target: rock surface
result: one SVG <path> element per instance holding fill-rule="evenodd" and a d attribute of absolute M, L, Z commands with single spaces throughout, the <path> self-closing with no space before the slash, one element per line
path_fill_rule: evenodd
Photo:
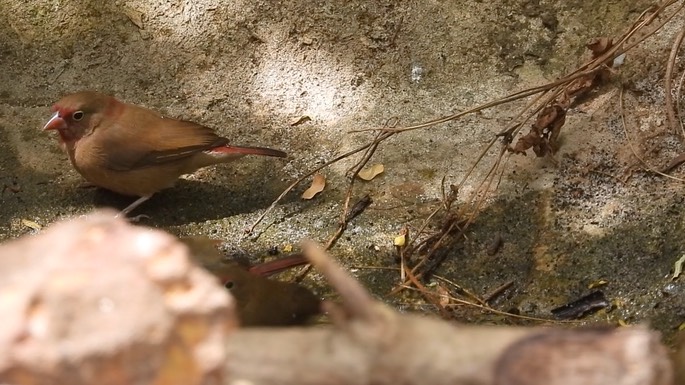
<path fill-rule="evenodd" d="M 307 238 L 325 242 L 336 232 L 348 186 L 347 172 L 361 157 L 361 153 L 323 170 L 328 187 L 309 202 L 299 198 L 310 182 L 306 180 L 284 198 L 250 237 L 240 236 L 290 183 L 329 160 L 373 139 L 373 133 L 354 130 L 393 124 L 408 126 L 466 110 L 509 94 L 557 80 L 587 61 L 587 43 L 601 36 L 619 37 L 655 1 L 558 1 L 542 0 L 488 1 L 290 0 L 210 1 L 126 0 L 108 1 L 0 0 L 0 241 L 13 239 L 65 218 L 81 215 L 103 206 L 123 208 L 135 200 L 101 190 L 77 188 L 84 180 L 72 167 L 54 136 L 40 130 L 50 116 L 50 106 L 64 94 L 84 89 L 98 90 L 174 117 L 206 124 L 239 144 L 275 147 L 291 155 L 285 162 L 255 158 L 203 170 L 180 180 L 177 186 L 155 196 L 137 212 L 153 217 L 145 223 L 179 235 L 200 235 L 224 240 L 223 248 L 233 254 L 254 256 L 254 264 Z M 512 281 L 513 285 L 490 303 L 495 309 L 548 320 L 551 310 L 587 294 L 589 286 L 604 281 L 603 292 L 616 308 L 584 319 L 589 323 L 648 323 L 671 339 L 682 322 L 685 294 L 683 280 L 672 282 L 668 272 L 684 251 L 685 195 L 682 183 L 644 171 L 647 166 L 658 170 L 684 151 L 678 129 L 672 129 L 665 119 L 664 73 L 670 48 L 685 19 L 680 13 L 658 33 L 629 52 L 622 67 L 614 68 L 611 79 L 568 113 L 560 136 L 561 148 L 553 158 L 506 156 L 495 190 L 466 236 L 444 249 L 444 262 L 435 273 L 459 285 L 445 287 L 453 293 L 465 288 L 483 298 Z M 367 194 L 375 203 L 354 221 L 332 251 L 378 297 L 404 311 L 428 312 L 433 308 L 412 292 L 387 295 L 399 282 L 393 240 L 404 226 L 418 230 L 434 209 L 442 206 L 442 185 L 460 185 L 460 202 L 467 202 L 497 161 L 498 145 L 481 158 L 487 144 L 517 116 L 530 99 L 496 107 L 445 124 L 403 133 L 382 144 L 369 164 L 384 164 L 384 173 L 370 181 L 356 181 L 352 202 Z M 525 322 L 458 304 L 452 317 L 462 322 L 507 324 Z M 312 273 L 303 283 L 330 298 L 321 278 Z M 489 245 L 499 237 L 501 246 L 493 256 Z M 685 176 L 682 166 L 673 175 Z"/>

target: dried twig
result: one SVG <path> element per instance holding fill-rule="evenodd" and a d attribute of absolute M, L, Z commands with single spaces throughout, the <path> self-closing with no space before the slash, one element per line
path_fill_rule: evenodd
<path fill-rule="evenodd" d="M 622 126 L 624 133 L 626 137 L 626 141 L 633 155 L 642 165 L 646 170 L 673 180 L 680 181 L 685 181 L 685 180 L 669 175 L 654 168 L 649 165 L 637 152 L 628 133 L 626 126 L 625 116 L 624 99 L 624 90 L 622 87 L 619 94 L 619 103 L 621 119 Z"/>
<path fill-rule="evenodd" d="M 674 106 L 672 95 L 672 83 L 674 67 L 677 55 L 685 36 L 685 28 L 682 28 L 673 43 L 667 64 L 666 71 L 664 78 L 665 102 L 666 114 L 670 129 L 674 132 L 676 132 L 679 126 L 676 114 L 676 109 Z M 681 141 L 685 141 L 685 130 L 684 132 L 681 127 Z"/>

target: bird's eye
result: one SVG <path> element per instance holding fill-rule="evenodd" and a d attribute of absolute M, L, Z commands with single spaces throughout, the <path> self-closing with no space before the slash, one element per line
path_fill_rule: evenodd
<path fill-rule="evenodd" d="M 84 112 L 82 111 L 77 111 L 72 114 L 72 116 L 73 120 L 78 121 L 80 121 L 84 116 Z"/>
<path fill-rule="evenodd" d="M 229 280 L 230 281 L 228 281 L 224 283 L 224 287 L 227 289 L 229 289 L 233 288 L 234 284 L 234 282 Z"/>

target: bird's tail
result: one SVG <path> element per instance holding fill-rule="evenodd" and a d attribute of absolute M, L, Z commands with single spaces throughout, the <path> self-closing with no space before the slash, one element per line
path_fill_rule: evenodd
<path fill-rule="evenodd" d="M 309 261 L 303 254 L 297 253 L 270 261 L 255 265 L 248 269 L 251 273 L 266 277 L 286 270 L 297 266 L 306 265 Z"/>
<path fill-rule="evenodd" d="M 259 155 L 277 157 L 285 158 L 288 155 L 284 152 L 279 150 L 261 147 L 245 147 L 239 146 L 225 145 L 217 147 L 211 149 L 210 152 L 214 153 L 218 153 L 230 155 Z"/>

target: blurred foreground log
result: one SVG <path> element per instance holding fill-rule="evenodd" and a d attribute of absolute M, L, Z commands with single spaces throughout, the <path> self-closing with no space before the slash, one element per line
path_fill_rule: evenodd
<path fill-rule="evenodd" d="M 2 319 L 0 330 L 0 384 L 70 384 L 220 384 L 224 381 L 222 368 L 225 358 L 224 338 L 234 322 L 230 312 L 231 300 L 215 278 L 189 261 L 186 248 L 170 235 L 161 231 L 132 226 L 108 211 L 55 225 L 40 235 L 6 243 L 0 246 L 0 312 Z"/>
<path fill-rule="evenodd" d="M 342 295 L 343 305 L 339 307 L 328 306 L 335 327 L 304 330 L 278 331 L 256 330 L 233 333 L 229 338 L 227 368 L 231 379 L 257 384 L 379 384 L 557 385 L 669 385 L 673 383 L 673 372 L 666 348 L 660 343 L 658 334 L 642 327 L 569 330 L 546 328 L 491 327 L 459 325 L 432 318 L 400 314 L 373 299 L 360 285 L 314 245 L 308 244 L 305 251 L 315 266 Z"/>
<path fill-rule="evenodd" d="M 333 326 L 290 329 L 233 329 L 235 321 L 229 296 L 216 280 L 188 260 L 188 249 L 172 237 L 159 231 L 130 226 L 107 212 L 57 225 L 37 237 L 26 237 L 0 246 L 0 311 L 4 321 L 0 331 L 0 384 L 13 384 L 343 384 L 596 385 L 672 385 L 673 369 L 657 333 L 641 328 L 567 330 L 548 328 L 519 328 L 458 325 L 428 317 L 400 314 L 372 298 L 367 291 L 313 244 L 305 243 L 305 252 L 315 266 L 341 294 L 342 305 L 326 304 Z"/>

